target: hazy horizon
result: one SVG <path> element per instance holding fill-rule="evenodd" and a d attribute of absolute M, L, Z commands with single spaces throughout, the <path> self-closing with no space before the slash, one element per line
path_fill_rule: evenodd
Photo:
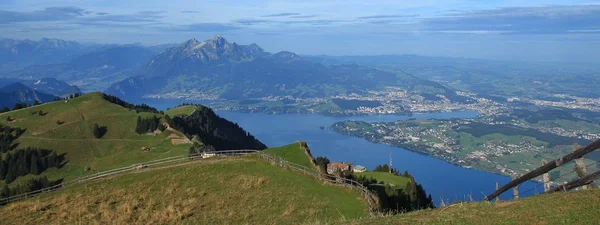
<path fill-rule="evenodd" d="M 410 54 L 428 56 L 457 57 L 504 60 L 537 61 L 594 62 L 600 57 L 600 1 L 493 1 L 489 2 L 469 1 L 384 1 L 370 2 L 302 1 L 298 2 L 208 1 L 199 2 L 182 0 L 156 3 L 147 3 L 143 1 L 129 1 L 125 2 L 109 0 L 84 2 L 71 0 L 23 1 L 0 1 L 0 30 L 3 38 L 38 40 L 43 37 L 71 40 L 87 43 L 118 44 L 140 43 L 148 45 L 178 43 L 194 38 L 204 41 L 220 34 L 231 42 L 242 44 L 255 43 L 270 52 L 289 51 L 304 55 L 397 55 Z"/>

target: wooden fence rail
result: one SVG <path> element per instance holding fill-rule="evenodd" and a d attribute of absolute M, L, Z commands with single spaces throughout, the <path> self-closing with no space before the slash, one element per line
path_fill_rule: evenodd
<path fill-rule="evenodd" d="M 347 187 L 360 192 L 363 197 L 367 200 L 369 207 L 369 215 L 374 216 L 376 211 L 379 209 L 377 197 L 363 185 L 353 180 L 342 178 L 327 174 L 322 173 L 310 168 L 292 162 L 286 161 L 281 158 L 276 158 L 261 151 L 255 150 L 227 150 L 214 152 L 216 157 L 227 157 L 249 155 L 253 154 L 258 155 L 263 159 L 267 161 L 278 165 L 313 177 L 317 179 L 323 180 L 333 184 Z M 152 167 L 163 164 L 195 159 L 204 157 L 202 153 L 187 155 L 175 156 L 146 162 L 100 172 L 85 176 L 80 177 L 76 179 L 49 187 L 22 194 L 11 196 L 6 198 L 0 199 L 0 204 L 6 204 L 35 196 L 42 193 L 54 191 L 64 187 L 93 180 L 104 177 L 149 167 Z"/>
<path fill-rule="evenodd" d="M 573 160 L 578 159 L 591 152 L 595 150 L 600 148 L 600 139 L 599 139 L 583 147 L 580 147 L 571 153 L 545 164 L 538 168 L 511 181 L 505 185 L 499 188 L 494 192 L 487 196 L 486 196 L 485 200 L 490 200 L 497 197 L 511 188 L 512 188 L 534 178 L 547 173 L 551 170 L 556 168 Z M 548 181 L 544 181 L 544 184 L 547 185 Z M 589 182 L 585 183 L 589 185 Z M 592 178 L 590 176 L 588 179 Z M 594 180 L 592 179 L 590 182 Z M 576 186 L 578 187 L 582 185 Z"/>

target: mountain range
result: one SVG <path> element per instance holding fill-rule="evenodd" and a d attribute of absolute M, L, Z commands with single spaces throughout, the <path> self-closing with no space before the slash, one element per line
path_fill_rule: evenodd
<path fill-rule="evenodd" d="M 124 45 L 83 45 L 78 43 L 51 39 L 43 39 L 37 42 L 29 41 L 4 40 L 6 46 L 3 51 L 12 49 L 20 54 L 37 54 L 41 56 L 19 65 L 27 65 L 4 73 L 3 77 L 34 80 L 50 77 L 78 87 L 84 92 L 103 91 L 127 100 L 136 101 L 146 98 L 220 99 L 225 100 L 257 99 L 265 97 L 330 98 L 341 95 L 364 94 L 391 86 L 401 88 L 430 100 L 440 100 L 439 93 L 452 101 L 465 101 L 461 96 L 457 96 L 453 90 L 433 81 L 422 79 L 401 71 L 385 70 L 341 60 L 335 63 L 302 56 L 286 51 L 275 53 L 266 52 L 256 44 L 244 45 L 228 41 L 219 35 L 211 39 L 203 41 L 192 39 L 177 45 L 171 44 L 158 46 Z M 36 59 L 55 54 L 55 59 L 42 64 Z"/>
<path fill-rule="evenodd" d="M 78 86 L 87 92 L 104 89 L 116 81 L 123 79 L 131 75 L 128 72 L 148 61 L 151 57 L 155 55 L 155 52 L 140 46 L 128 45 L 123 46 L 117 46 L 87 53 L 74 58 L 66 62 L 47 65 L 32 65 L 7 74 L 11 77 L 15 77 L 31 79 L 38 79 L 48 77 L 53 77 L 70 83 Z"/>
<path fill-rule="evenodd" d="M 38 103 L 48 102 L 54 100 L 56 97 L 53 95 L 47 94 L 30 88 L 21 83 L 14 83 L 7 85 L 0 88 L 0 108 L 6 107 L 11 108 L 18 103 L 23 103 L 31 105 L 37 102 Z"/>
<path fill-rule="evenodd" d="M 40 65 L 56 63 L 75 58 L 80 55 L 97 47 L 96 45 L 84 45 L 74 41 L 67 41 L 51 38 L 43 38 L 37 41 L 29 40 L 22 40 L 4 39 L 0 40 L 0 71 L 9 71 L 31 65 Z"/>
<path fill-rule="evenodd" d="M 192 39 L 178 46 L 170 48 L 153 57 L 146 65 L 133 72 L 134 76 L 113 84 L 107 92 L 126 99 L 133 100 L 151 96 L 156 97 L 175 98 L 182 97 L 189 93 L 202 93 L 202 97 L 216 99 L 243 99 L 276 96 L 311 97 L 330 97 L 354 93 L 361 94 L 387 86 L 393 86 L 402 87 L 412 91 L 426 90 L 433 90 L 432 95 L 439 94 L 454 94 L 454 92 L 434 82 L 420 79 L 407 74 L 393 72 L 389 72 L 355 64 L 338 64 L 332 65 L 316 62 L 291 52 L 284 51 L 272 54 L 265 51 L 256 44 L 244 45 L 229 42 L 221 36 L 217 36 L 209 40 L 203 41 Z"/>

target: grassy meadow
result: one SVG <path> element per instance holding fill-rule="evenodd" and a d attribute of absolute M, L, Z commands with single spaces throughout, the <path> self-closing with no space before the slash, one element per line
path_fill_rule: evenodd
<path fill-rule="evenodd" d="M 316 169 L 311 160 L 306 154 L 302 147 L 300 141 L 292 144 L 284 146 L 271 148 L 264 150 L 264 152 L 275 157 L 280 157 L 287 161 L 291 162 L 310 168 Z"/>
<path fill-rule="evenodd" d="M 65 154 L 67 163 L 65 167 L 60 169 L 50 169 L 43 174 L 51 178 L 57 178 L 62 177 L 68 179 L 78 176 L 85 175 L 84 167 L 91 167 L 91 172 L 126 166 L 154 159 L 186 154 L 189 145 L 172 145 L 169 135 L 174 134 L 178 136 L 183 136 L 178 132 L 168 130 L 162 133 L 141 135 L 135 132 L 137 117 L 163 116 L 156 114 L 143 112 L 139 113 L 109 102 L 103 99 L 101 93 L 91 93 L 66 101 L 58 101 L 0 114 L 0 124 L 25 129 L 25 133 L 14 142 L 19 143 L 18 149 L 30 146 L 55 150 L 60 154 Z M 106 134 L 100 138 L 94 138 L 92 127 L 96 123 L 107 128 Z M 152 150 L 146 152 L 142 152 L 141 147 L 147 147 Z M 42 115 L 36 113 L 42 110 Z M 8 116 L 13 121 L 7 121 Z"/>
<path fill-rule="evenodd" d="M 373 178 L 377 180 L 379 182 L 383 181 L 384 183 L 389 184 L 394 187 L 396 188 L 403 189 L 405 188 L 407 183 L 410 182 L 410 178 L 408 178 L 400 176 L 396 176 L 393 174 L 385 172 L 364 172 L 360 173 L 356 173 L 356 175 L 361 176 L 365 176 L 368 178 Z"/>
<path fill-rule="evenodd" d="M 196 106 L 192 105 L 187 105 L 183 106 L 180 106 L 175 108 L 169 109 L 165 111 L 165 114 L 170 116 L 171 117 L 183 115 L 188 115 L 194 112 L 197 108 Z"/>
<path fill-rule="evenodd" d="M 232 224 L 310 224 L 337 223 L 368 216 L 367 204 L 358 193 L 345 188 L 331 185 L 268 163 L 256 157 L 197 160 L 186 166 L 160 168 L 108 178 L 70 187 L 19 202 L 0 207 L 0 220 L 5 224 L 78 224 L 82 223 L 103 224 Z"/>
<path fill-rule="evenodd" d="M 600 189 L 580 191 L 568 193 L 563 192 L 550 194 L 544 194 L 518 200 L 510 201 L 459 203 L 438 209 L 421 210 L 413 212 L 392 216 L 376 218 L 372 218 L 343 222 L 343 224 L 363 225 L 404 224 L 408 225 L 423 224 L 441 225 L 458 224 L 462 225 L 491 224 L 536 224 L 543 225 L 566 224 L 600 224 L 600 218 L 598 214 L 600 211 Z"/>

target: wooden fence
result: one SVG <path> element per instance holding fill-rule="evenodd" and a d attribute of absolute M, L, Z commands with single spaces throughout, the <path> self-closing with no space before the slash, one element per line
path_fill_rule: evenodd
<path fill-rule="evenodd" d="M 588 188 L 596 178 L 600 178 L 600 170 L 591 174 L 587 174 L 586 167 L 584 164 L 582 157 L 591 152 L 600 148 L 600 139 L 599 139 L 583 147 L 575 146 L 573 152 L 552 161 L 548 163 L 544 161 L 542 162 L 542 166 L 534 170 L 519 177 L 515 177 L 507 184 L 501 187 L 496 186 L 496 191 L 486 196 L 485 200 L 491 200 L 498 197 L 498 196 L 512 188 L 514 197 L 518 199 L 518 185 L 542 175 L 542 183 L 544 186 L 544 192 L 548 193 L 556 191 L 568 191 L 580 187 Z M 580 178 L 559 186 L 553 189 L 550 188 L 550 182 L 549 171 L 576 159 L 576 164 L 574 170 Z"/>
<path fill-rule="evenodd" d="M 292 162 L 286 161 L 281 158 L 276 158 L 261 151 L 255 150 L 227 150 L 225 151 L 217 151 L 213 157 L 228 157 L 248 155 L 257 155 L 261 158 L 269 162 L 292 170 L 301 173 L 308 175 L 320 180 L 326 181 L 332 184 L 346 187 L 359 192 L 367 200 L 369 207 L 369 215 L 374 216 L 379 209 L 378 201 L 377 197 L 364 186 L 356 181 L 321 173 L 316 170 Z M 35 196 L 42 193 L 51 192 L 61 188 L 86 182 L 113 175 L 146 168 L 153 167 L 164 164 L 196 159 L 203 158 L 203 153 L 198 154 L 175 156 L 136 164 L 129 166 L 108 170 L 85 176 L 80 177 L 76 179 L 49 187 L 22 194 L 11 196 L 7 198 L 0 199 L 0 205 L 6 204 Z"/>

